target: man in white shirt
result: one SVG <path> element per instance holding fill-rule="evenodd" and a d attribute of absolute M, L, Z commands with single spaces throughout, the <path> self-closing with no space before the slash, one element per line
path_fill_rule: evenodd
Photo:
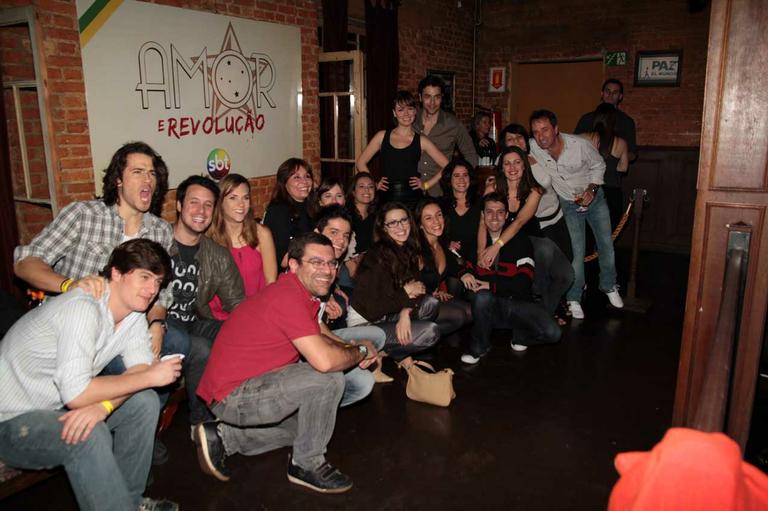
<path fill-rule="evenodd" d="M 0 460 L 11 466 L 26 469 L 39 469 L 63 465 L 81 510 L 175 510 L 179 507 L 171 502 L 142 498 L 149 470 L 159 410 L 158 395 L 151 389 L 171 384 L 180 376 L 181 361 L 178 357 L 153 363 L 149 330 L 145 313 L 171 274 L 169 255 L 159 243 L 145 239 L 134 239 L 121 244 L 112 252 L 104 272 L 107 281 L 99 299 L 80 288 L 61 294 L 23 316 L 9 331 L 0 345 Z M 128 370 L 119 375 L 98 376 L 104 367 L 119 354 Z"/>
<path fill-rule="evenodd" d="M 556 114 L 547 110 L 537 110 L 530 115 L 530 122 L 533 138 L 530 142 L 531 154 L 546 170 L 552 178 L 552 186 L 559 197 L 571 238 L 573 249 L 573 267 L 575 275 L 574 283 L 565 296 L 573 319 L 584 319 L 584 313 L 580 303 L 585 283 L 584 261 L 585 251 L 585 221 L 589 223 L 594 235 L 598 249 L 600 271 L 599 286 L 614 307 L 623 308 L 623 302 L 616 286 L 616 271 L 609 212 L 602 187 L 605 163 L 595 148 L 585 139 L 569 134 L 559 132 Z"/>

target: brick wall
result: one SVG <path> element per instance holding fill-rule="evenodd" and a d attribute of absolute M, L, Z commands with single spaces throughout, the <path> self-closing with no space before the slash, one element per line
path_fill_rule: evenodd
<path fill-rule="evenodd" d="M 34 5 L 37 13 L 42 46 L 42 75 L 47 79 L 49 98 L 49 115 L 52 121 L 52 149 L 54 154 L 56 193 L 60 207 L 74 201 L 92 199 L 95 192 L 90 146 L 84 84 L 75 1 L 65 0 L 4 0 L 3 7 Z M 304 157 L 314 166 L 319 166 L 319 150 L 317 57 L 319 52 L 316 34 L 318 9 L 316 0 L 257 0 L 246 2 L 239 0 L 155 0 L 155 3 L 289 25 L 299 26 L 301 34 L 303 103 L 302 121 Z M 263 214 L 264 200 L 274 182 L 274 176 L 253 179 L 253 192 L 257 214 Z M 163 215 L 172 220 L 175 194 L 170 193 L 166 198 Z M 33 236 L 42 225 L 26 225 L 23 211 L 19 217 L 22 230 Z M 8 62 L 4 53 L 2 63 L 4 70 Z"/>
<path fill-rule="evenodd" d="M 6 118 L 6 130 L 8 138 L 11 178 L 14 196 L 26 197 L 26 191 L 23 168 L 23 157 L 26 157 L 29 170 L 30 186 L 30 197 L 37 199 L 49 199 L 49 194 L 42 132 L 39 111 L 37 90 L 27 88 L 18 88 L 18 97 L 14 96 L 12 89 L 3 89 L 3 102 Z M 34 80 L 34 69 L 29 28 L 23 26 L 0 27 L 0 79 L 4 83 Z M 22 242 L 29 241 L 33 235 L 51 221 L 52 215 L 50 207 L 38 204 L 19 202 L 15 207 L 20 229 L 19 235 Z M 17 98 L 22 121 L 26 154 L 22 154 L 18 124 Z"/>
<path fill-rule="evenodd" d="M 403 0 L 398 14 L 400 58 L 399 79 L 400 88 L 416 92 L 418 83 L 426 74 L 427 69 L 455 72 L 455 108 L 457 116 L 468 125 L 474 109 L 472 103 L 472 66 L 473 0 L 464 1 L 462 7 L 458 7 L 456 0 Z"/>
<path fill-rule="evenodd" d="M 700 139 L 708 35 L 709 11 L 691 14 L 688 9 L 689 2 L 682 0 L 650 0 L 642 2 L 611 2 L 599 0 L 579 3 L 577 9 L 572 1 L 560 0 L 516 1 L 500 0 L 486 0 L 483 5 L 483 24 L 480 31 L 478 78 L 479 103 L 506 112 L 508 98 L 506 94 L 487 94 L 489 67 L 534 60 L 570 59 L 601 54 L 603 50 L 628 52 L 629 62 L 626 66 L 606 68 L 606 76 L 621 79 L 625 86 L 625 97 L 621 107 L 636 120 L 638 144 L 666 146 L 698 146 Z M 683 49 L 682 83 L 680 87 L 633 87 L 636 51 Z M 599 91 L 595 92 L 595 101 L 599 102 Z"/>
<path fill-rule="evenodd" d="M 478 45 L 477 103 L 506 111 L 507 96 L 486 94 L 488 67 L 540 59 L 569 59 L 598 54 L 604 49 L 629 51 L 629 65 L 610 69 L 607 73 L 623 80 L 626 86 L 624 108 L 638 123 L 638 142 L 645 145 L 695 146 L 699 144 L 709 12 L 689 14 L 686 1 L 610 2 L 599 0 L 581 3 L 578 10 L 563 0 L 517 1 L 485 0 Z M 68 0 L 32 0 L 38 14 L 43 56 L 43 76 L 47 79 L 55 165 L 54 174 L 58 205 L 94 197 L 94 187 L 75 3 Z M 401 61 L 399 87 L 414 90 L 428 68 L 456 72 L 456 112 L 467 125 L 472 115 L 472 59 L 473 1 L 439 0 L 403 0 L 399 12 Z M 320 0 L 153 0 L 161 4 L 299 26 L 301 30 L 303 90 L 303 156 L 319 169 L 318 85 L 316 28 L 319 20 Z M 673 49 L 684 49 L 682 86 L 678 88 L 632 88 L 635 51 Z M 275 177 L 269 176 L 252 180 L 254 208 L 261 215 Z M 48 220 L 19 207 L 24 239 L 32 235 Z M 163 215 L 173 220 L 174 193 L 167 197 Z M 28 5 L 31 0 L 5 0 L 4 6 Z M 4 53 L 2 61 L 4 70 L 16 63 Z M 552 13 L 566 13 L 567 17 L 552 18 Z"/>

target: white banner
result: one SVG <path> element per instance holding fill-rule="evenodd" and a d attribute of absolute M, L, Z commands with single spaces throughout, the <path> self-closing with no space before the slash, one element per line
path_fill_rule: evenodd
<path fill-rule="evenodd" d="M 134 1 L 111 0 L 91 3 L 79 0 L 78 4 L 88 116 L 97 190 L 101 187 L 102 173 L 115 150 L 128 141 L 144 140 L 163 156 L 170 170 L 169 184 L 173 188 L 189 174 L 204 174 L 219 179 L 231 171 L 250 177 L 274 174 L 279 164 L 289 157 L 302 155 L 301 94 L 301 55 L 300 32 L 298 28 Z"/>

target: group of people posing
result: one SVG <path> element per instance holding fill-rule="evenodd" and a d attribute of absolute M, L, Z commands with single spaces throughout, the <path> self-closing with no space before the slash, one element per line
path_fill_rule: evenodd
<path fill-rule="evenodd" d="M 272 197 L 261 223 L 252 214 L 248 179 L 233 173 L 217 183 L 202 176 L 189 176 L 175 190 L 176 222 L 170 225 L 158 216 L 168 188 L 168 170 L 162 158 L 149 145 L 136 141 L 117 150 L 104 174 L 102 199 L 69 204 L 29 245 L 16 247 L 14 272 L 33 287 L 59 295 L 21 317 L 0 344 L 0 460 L 15 467 L 32 469 L 64 465 L 81 509 L 161 509 L 178 509 L 173 502 L 142 497 L 151 461 L 168 455 L 155 436 L 158 414 L 183 373 L 189 402 L 189 420 L 202 470 L 224 482 L 231 477 L 224 460 L 234 454 L 254 455 L 287 445 L 293 448 L 287 464 L 287 480 L 323 493 L 340 493 L 352 488 L 351 478 L 325 461 L 325 450 L 333 432 L 337 410 L 367 397 L 376 382 L 392 381 L 381 369 L 383 356 L 407 368 L 414 355 L 434 347 L 442 339 L 457 342 L 455 333 L 466 327 L 472 332 L 460 361 L 476 365 L 490 350 L 493 329 L 512 328 L 511 348 L 517 351 L 560 340 L 563 296 L 574 318 L 581 318 L 585 220 L 592 226 L 600 255 L 600 288 L 616 308 L 622 306 L 616 282 L 610 220 L 603 188 L 607 157 L 616 158 L 618 170 L 626 169 L 627 146 L 610 126 L 616 111 L 595 114 L 595 128 L 584 138 L 559 132 L 556 115 L 543 109 L 530 115 L 531 140 L 524 126 L 513 124 L 502 130 L 495 174 L 476 192 L 474 140 L 453 115 L 440 109 L 444 84 L 430 75 L 419 84 L 420 109 L 411 93 L 399 92 L 392 107 L 397 126 L 376 134 L 357 161 L 357 172 L 347 185 L 327 176 L 317 182 L 309 162 L 290 157 L 278 168 Z M 381 178 L 375 179 L 366 166 L 380 152 Z"/>

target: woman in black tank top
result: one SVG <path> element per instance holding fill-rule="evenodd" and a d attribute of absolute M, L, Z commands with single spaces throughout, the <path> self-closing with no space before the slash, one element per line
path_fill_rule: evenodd
<path fill-rule="evenodd" d="M 395 129 L 379 131 L 371 140 L 356 162 L 356 169 L 360 172 L 369 172 L 367 164 L 376 153 L 380 151 L 382 176 L 378 183 L 377 188 L 382 191 L 383 202 L 398 201 L 405 203 L 412 209 L 422 196 L 423 192 L 439 182 L 442 173 L 438 173 L 422 183 L 417 166 L 423 150 L 442 167 L 449 163 L 447 159 L 427 137 L 418 135 L 411 127 L 416 117 L 416 101 L 412 94 L 406 91 L 399 91 L 394 100 L 393 114 L 397 122 Z"/>

